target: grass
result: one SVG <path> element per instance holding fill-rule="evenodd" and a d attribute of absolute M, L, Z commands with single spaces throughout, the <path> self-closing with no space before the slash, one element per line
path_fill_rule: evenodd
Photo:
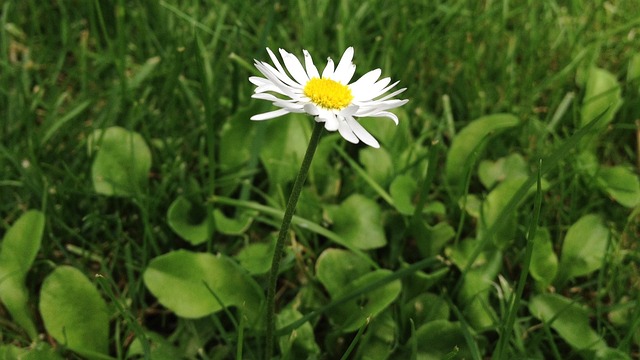
<path fill-rule="evenodd" d="M 184 316 L 150 292 L 144 273 L 159 258 L 180 249 L 232 259 L 248 281 L 266 293 L 267 281 L 263 256 L 278 228 L 288 195 L 311 132 L 311 120 L 293 115 L 263 123 L 251 123 L 248 117 L 272 109 L 268 103 L 251 99 L 252 59 L 267 60 L 265 47 L 282 48 L 301 56 L 303 47 L 312 53 L 318 67 L 328 55 L 336 60 L 349 45 L 355 48 L 356 77 L 376 67 L 405 87 L 409 103 L 399 110 L 400 126 L 386 126 L 385 120 L 362 120 L 383 145 L 380 151 L 352 145 L 333 135 L 324 133 L 294 218 L 276 292 L 280 338 L 275 347 L 281 358 L 396 358 L 639 358 L 640 326 L 638 300 L 638 202 L 625 205 L 617 196 L 637 197 L 640 79 L 629 64 L 640 48 L 640 9 L 636 1 L 411 1 L 286 1 L 282 2 L 166 1 L 7 1 L 0 6 L 0 233 L 6 233 L 27 209 L 41 209 L 46 219 L 41 245 L 25 279 L 28 311 L 42 337 L 30 340 L 7 306 L 0 308 L 0 353 L 38 351 L 69 358 L 87 356 L 73 343 L 45 335 L 52 332 L 38 303 L 44 282 L 57 265 L 71 265 L 87 276 L 108 306 L 107 356 L 124 360 L 128 355 L 155 358 L 161 353 L 190 358 L 260 358 L 264 352 L 263 327 L 251 323 L 240 303 L 198 318 Z M 140 134 L 151 151 L 152 163 L 140 188 L 127 196 L 108 196 L 95 192 L 91 170 L 98 153 L 89 142 L 95 131 L 115 126 Z M 487 133 L 465 160 L 460 194 L 444 172 L 456 141 L 477 118 L 502 113 L 514 114 L 518 125 Z M 587 86 L 592 67 L 606 70 L 620 87 L 622 103 L 616 110 L 609 124 L 583 127 Z M 176 233 L 166 212 L 179 195 L 191 203 L 186 223 L 207 228 L 205 240 L 195 245 Z M 228 288 L 208 287 L 205 291 L 218 304 L 232 301 L 233 283 Z M 541 190 L 521 188 L 522 178 L 537 179 L 539 160 L 543 158 Z M 546 230 L 548 241 L 537 238 L 529 266 L 527 244 L 534 228 Z M 386 243 L 372 248 L 354 245 L 359 233 Z M 579 225 L 580 218 L 594 214 L 601 222 Z M 590 348 L 571 336 L 602 341 Z M 558 276 L 544 275 L 555 257 Z M 348 319 L 360 309 L 369 312 L 362 318 Z M 536 201 L 540 201 L 540 217 L 533 216 Z M 523 285 L 520 274 L 530 273 Z"/>

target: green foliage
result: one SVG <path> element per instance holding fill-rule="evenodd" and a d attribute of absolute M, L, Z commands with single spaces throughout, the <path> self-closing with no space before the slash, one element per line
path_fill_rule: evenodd
<path fill-rule="evenodd" d="M 236 306 L 246 315 L 249 327 L 260 327 L 262 322 L 260 316 L 263 304 L 263 295 L 255 281 L 231 259 L 225 256 L 216 256 L 206 253 L 196 253 L 183 250 L 179 250 L 156 257 L 152 260 L 143 275 L 145 284 L 164 306 L 170 309 L 180 316 L 187 318 L 199 318 L 221 310 L 229 306 Z"/>
<path fill-rule="evenodd" d="M 33 317 L 29 308 L 29 294 L 25 284 L 27 274 L 33 263 L 40 248 L 45 226 L 45 216 L 42 212 L 35 210 L 30 210 L 21 215 L 18 219 L 5 234 L 0 245 L 0 300 L 10 313 L 14 321 L 26 331 L 30 338 L 34 339 L 37 335 Z"/>
<path fill-rule="evenodd" d="M 252 59 L 269 60 L 264 47 L 286 49 L 302 59 L 302 48 L 311 51 L 318 66 L 330 55 L 335 62 L 346 47 L 355 46 L 356 78 L 376 68 L 408 90 L 401 95 L 411 101 L 394 111 L 400 120 L 397 126 L 387 119 L 365 118 L 360 123 L 380 141 L 380 150 L 348 143 L 338 134 L 324 131 L 287 238 L 277 286 L 277 356 L 282 359 L 313 358 L 394 359 L 571 358 L 626 359 L 639 353 L 640 333 L 638 250 L 640 187 L 637 141 L 640 95 L 640 65 L 637 2 L 569 1 L 293 1 L 263 2 L 210 0 L 206 2 L 48 1 L 7 0 L 0 3 L 0 269 L 0 344 L 0 358 L 161 358 L 258 359 L 264 354 L 263 298 L 277 230 L 314 121 L 301 113 L 262 122 L 250 122 L 249 117 L 272 109 L 272 104 L 252 99 Z M 535 178 L 542 172 L 541 211 L 535 234 L 528 234 L 533 217 Z M 98 289 L 84 274 L 99 274 Z M 525 262 L 527 245 L 533 246 L 530 265 Z M 531 274 L 521 285 L 520 275 Z"/>
<path fill-rule="evenodd" d="M 151 167 L 151 154 L 143 138 L 138 134 L 119 127 L 111 127 L 105 130 L 96 130 L 91 136 L 89 143 L 90 150 L 97 147 L 97 152 L 93 164 L 91 173 L 94 187 L 96 192 L 103 195 L 126 196 L 132 196 L 141 192 L 146 186 L 149 171 Z"/>
<path fill-rule="evenodd" d="M 109 316 L 106 303 L 94 286 L 79 269 L 68 266 L 59 266 L 43 281 L 40 297 L 39 308 L 47 332 L 57 341 L 72 350 L 88 358 L 100 358 L 100 354 L 108 354 L 109 324 Z"/>

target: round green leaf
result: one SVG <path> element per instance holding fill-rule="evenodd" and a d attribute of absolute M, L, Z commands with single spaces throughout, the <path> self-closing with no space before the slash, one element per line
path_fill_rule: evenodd
<path fill-rule="evenodd" d="M 503 181 L 508 178 L 517 177 L 528 177 L 528 167 L 523 157 L 518 152 L 505 157 L 501 158 L 494 162 L 489 160 L 484 160 L 480 162 L 478 169 L 478 176 L 483 185 L 488 189 L 492 188 L 497 183 Z"/>
<path fill-rule="evenodd" d="M 571 226 L 567 232 L 562 248 L 562 250 L 559 275 L 569 278 L 586 275 L 600 268 L 606 253 L 607 244 L 609 240 L 609 231 L 600 217 L 593 214 L 589 214 L 584 216 Z"/>
<path fill-rule="evenodd" d="M 449 322 L 448 320 L 440 319 L 428 323 L 418 328 L 415 334 L 416 340 L 418 347 L 418 358 L 422 360 L 438 360 L 446 358 L 450 354 L 456 354 L 456 356 L 449 358 L 462 359 L 468 359 L 473 358 L 468 348 L 461 325 L 457 322 Z"/>
<path fill-rule="evenodd" d="M 339 206 L 332 206 L 327 208 L 328 215 L 333 223 L 332 230 L 346 241 L 350 245 L 356 248 L 365 250 L 379 248 L 385 246 L 387 242 L 382 225 L 381 210 L 376 202 L 362 195 L 354 194 L 348 198 Z"/>
<path fill-rule="evenodd" d="M 394 205 L 401 214 L 407 215 L 411 215 L 414 213 L 415 207 L 413 203 L 413 199 L 417 190 L 417 184 L 414 178 L 408 175 L 399 175 L 392 181 L 390 188 L 390 194 L 393 200 Z"/>
<path fill-rule="evenodd" d="M 620 166 L 613 167 L 601 167 L 597 173 L 597 180 L 601 187 L 614 199 L 625 207 L 633 208 L 639 204 L 640 204 L 640 181 L 637 175 L 630 169 Z"/>
<path fill-rule="evenodd" d="M 393 161 L 388 151 L 384 148 L 375 149 L 375 148 L 368 147 L 359 151 L 359 159 L 366 171 L 374 181 L 384 187 L 389 183 L 393 170 Z"/>
<path fill-rule="evenodd" d="M 455 136 L 448 152 L 445 168 L 446 179 L 450 185 L 456 188 L 462 184 L 469 167 L 469 159 L 474 151 L 478 150 L 477 148 L 484 138 L 493 133 L 513 127 L 517 126 L 519 122 L 518 118 L 510 114 L 494 114 L 479 118 L 471 122 Z"/>
<path fill-rule="evenodd" d="M 606 348 L 606 344 L 603 340 L 589 325 L 589 314 L 584 308 L 568 299 L 556 294 L 540 294 L 531 299 L 529 303 L 529 309 L 533 316 L 550 326 L 568 343 L 575 348 L 580 350 L 585 349 L 597 350 Z"/>
<path fill-rule="evenodd" d="M 449 306 L 443 298 L 437 295 L 430 293 L 424 293 L 420 294 L 403 305 L 403 312 L 408 319 L 412 319 L 416 327 L 418 327 L 429 322 L 440 319 L 445 320 L 449 318 L 450 312 Z"/>
<path fill-rule="evenodd" d="M 112 196 L 131 196 L 138 193 L 146 186 L 148 176 L 151 166 L 151 153 L 145 141 L 138 133 L 132 132 L 120 127 L 110 127 L 103 131 L 99 130 L 95 132 L 90 140 L 91 147 L 95 144 L 98 149 L 92 168 L 92 178 L 95 191 L 100 194 Z"/>
<path fill-rule="evenodd" d="M 281 336 L 278 341 L 282 354 L 288 354 L 288 358 L 295 359 L 307 358 L 312 354 L 320 354 L 320 349 L 315 340 L 313 329 L 309 321 L 305 323 L 285 336 Z M 287 307 L 277 314 L 276 323 L 276 328 L 282 328 L 300 319 L 303 315 L 297 310 Z"/>
<path fill-rule="evenodd" d="M 217 256 L 207 253 L 196 253 L 183 250 L 178 250 L 155 258 L 150 263 L 143 275 L 144 282 L 153 295 L 157 297 L 159 302 L 174 312 L 179 316 L 187 318 L 199 318 L 218 311 L 226 307 L 234 306 L 242 308 L 247 317 L 251 327 L 259 326 L 259 322 L 262 318 L 263 292 L 252 277 L 232 260 L 222 255 Z"/>
<path fill-rule="evenodd" d="M 607 113 L 598 121 L 598 128 L 602 128 L 612 121 L 615 114 L 622 104 L 621 88 L 615 76 L 606 70 L 596 67 L 592 67 L 589 72 L 581 112 L 581 126 L 585 126 L 607 109 Z"/>
<path fill-rule="evenodd" d="M 39 250 L 45 226 L 45 216 L 41 211 L 31 210 L 24 213 L 7 231 L 0 247 L 0 300 L 5 306 L 15 322 L 23 328 L 33 340 L 38 334 L 28 305 L 28 293 L 25 283 L 26 276 Z"/>
<path fill-rule="evenodd" d="M 535 280 L 545 286 L 551 283 L 555 278 L 558 268 L 558 259 L 554 251 L 549 231 L 545 228 L 538 228 L 534 240 L 530 268 L 531 275 Z"/>
<path fill-rule="evenodd" d="M 168 210 L 167 215 L 168 224 L 171 229 L 182 238 L 192 244 L 197 245 L 206 241 L 209 235 L 206 213 L 206 208 L 198 209 L 197 205 L 192 204 L 184 196 L 179 196 L 173 201 Z M 198 213 L 198 210 L 202 210 L 202 214 Z"/>
<path fill-rule="evenodd" d="M 251 275 L 264 274 L 270 270 L 275 248 L 275 241 L 267 243 L 266 242 L 256 243 L 252 243 L 242 248 L 238 254 L 235 257 L 243 268 L 247 270 Z"/>
<path fill-rule="evenodd" d="M 267 124 L 264 146 L 260 152 L 260 158 L 267 172 L 270 184 L 277 184 L 281 185 L 293 180 L 296 176 L 300 168 L 308 143 L 311 132 L 310 129 L 310 118 L 299 114 L 289 114 L 286 119 L 279 121 L 272 121 Z"/>
<path fill-rule="evenodd" d="M 92 354 L 107 354 L 108 350 L 109 319 L 106 304 L 94 286 L 81 271 L 70 266 L 59 266 L 44 280 L 41 291 L 39 308 L 47 332 L 61 344 L 65 344 L 70 349 L 88 357 Z"/>
<path fill-rule="evenodd" d="M 236 218 L 232 218 L 226 217 L 222 211 L 216 208 L 213 213 L 215 221 L 217 231 L 223 234 L 232 235 L 240 235 L 245 233 L 250 226 L 253 221 L 253 217 L 249 216 L 247 212 L 243 212 Z"/>
<path fill-rule="evenodd" d="M 375 317 L 389 306 L 399 296 L 402 286 L 400 280 L 396 280 L 367 292 L 363 292 L 355 299 L 347 302 L 338 306 L 329 314 L 334 323 L 339 324 L 343 332 L 351 332 L 356 330 L 365 325 L 369 319 Z M 360 277 L 341 289 L 342 291 L 336 297 L 332 296 L 334 300 L 344 295 L 352 293 L 384 278 L 393 274 L 391 270 L 379 269 L 364 275 Z"/>
<path fill-rule="evenodd" d="M 352 281 L 371 271 L 371 265 L 361 257 L 348 250 L 336 249 L 330 248 L 323 251 L 318 258 L 316 265 L 316 274 L 317 278 L 327 290 L 332 297 L 338 296 Z"/>

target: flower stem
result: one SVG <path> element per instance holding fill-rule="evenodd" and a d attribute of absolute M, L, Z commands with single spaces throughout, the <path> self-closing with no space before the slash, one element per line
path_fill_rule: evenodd
<path fill-rule="evenodd" d="M 309 169 L 323 129 L 323 123 L 315 122 L 312 134 L 303 160 L 298 174 L 294 182 L 286 208 L 277 240 L 270 270 L 267 294 L 266 323 L 266 359 L 270 360 L 273 354 L 274 348 L 275 318 L 275 296 L 278 274 L 285 241 L 298 200 Z"/>

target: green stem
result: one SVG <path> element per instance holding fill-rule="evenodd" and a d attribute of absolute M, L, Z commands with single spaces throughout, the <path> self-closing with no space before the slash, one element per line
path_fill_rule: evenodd
<path fill-rule="evenodd" d="M 276 244 L 269 276 L 267 295 L 266 322 L 266 359 L 268 360 L 272 358 L 274 347 L 275 317 L 275 294 L 279 269 L 285 242 L 291 222 L 303 185 L 305 181 L 316 149 L 323 129 L 323 123 L 316 122 L 299 172 L 294 182 L 292 190 L 287 204 Z"/>

